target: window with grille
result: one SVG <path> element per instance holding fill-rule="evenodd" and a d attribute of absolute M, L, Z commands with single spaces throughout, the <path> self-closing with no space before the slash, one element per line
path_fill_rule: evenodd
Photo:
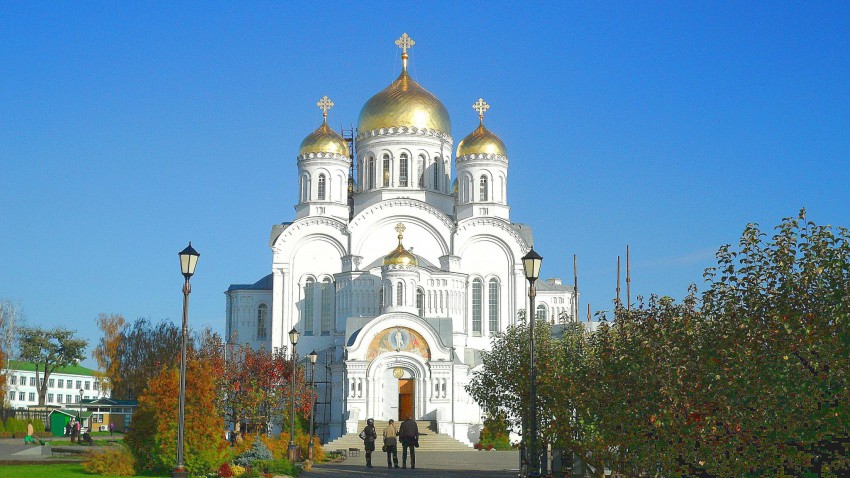
<path fill-rule="evenodd" d="M 425 307 L 424 292 L 420 287 L 417 291 L 416 301 L 418 312 L 420 317 L 424 317 L 425 313 Z"/>
<path fill-rule="evenodd" d="M 334 288 L 330 279 L 324 279 L 322 287 L 321 325 L 321 335 L 330 335 L 333 312 L 333 298 Z"/>
<path fill-rule="evenodd" d="M 326 200 L 326 178 L 324 174 L 320 174 L 318 180 L 318 200 Z"/>
<path fill-rule="evenodd" d="M 399 185 L 402 187 L 408 187 L 408 158 L 407 154 L 400 154 L 399 173 Z"/>
<path fill-rule="evenodd" d="M 304 332 L 305 335 L 313 335 L 313 321 L 314 299 L 314 289 L 315 283 L 313 279 L 309 278 L 306 282 L 304 288 L 304 303 L 302 319 Z"/>
<path fill-rule="evenodd" d="M 486 176 L 482 175 L 480 179 L 480 200 L 483 201 L 488 201 L 488 181 Z"/>
<path fill-rule="evenodd" d="M 257 339 L 265 339 L 267 335 L 267 328 L 268 308 L 266 304 L 259 304 L 257 312 Z"/>
<path fill-rule="evenodd" d="M 489 280 L 488 309 L 489 322 L 488 324 L 490 333 L 496 333 L 499 329 L 499 282 L 494 278 Z"/>
<path fill-rule="evenodd" d="M 482 320 L 482 281 L 479 279 L 474 279 L 472 286 L 472 329 L 473 333 L 481 334 Z"/>
<path fill-rule="evenodd" d="M 391 163 L 388 155 L 384 154 L 383 157 L 383 173 L 382 177 L 383 183 L 382 182 L 383 187 L 389 187 L 390 183 L 390 169 Z"/>

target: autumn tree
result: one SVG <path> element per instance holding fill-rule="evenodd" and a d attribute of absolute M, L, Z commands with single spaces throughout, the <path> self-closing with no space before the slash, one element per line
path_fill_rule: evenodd
<path fill-rule="evenodd" d="M 125 442 L 135 457 L 140 470 L 166 471 L 174 468 L 176 463 L 179 381 L 179 352 L 163 361 L 164 367 L 153 376 L 138 398 L 139 404 L 133 418 L 133 425 L 125 437 Z M 201 476 L 214 470 L 229 458 L 228 445 L 223 436 L 224 423 L 217 404 L 220 389 L 214 377 L 220 374 L 213 361 L 197 359 L 198 355 L 193 352 L 193 357 L 187 360 L 186 371 L 186 389 L 184 441 L 185 446 L 184 457 L 185 465 L 191 476 Z"/>
<path fill-rule="evenodd" d="M 19 355 L 22 360 L 34 363 L 36 371 L 36 383 L 38 394 L 38 405 L 44 405 L 47 391 L 49 377 L 56 369 L 77 363 L 85 357 L 86 340 L 77 338 L 73 335 L 77 332 L 62 328 L 48 329 L 43 329 L 35 327 L 21 327 L 18 331 L 19 343 Z"/>
<path fill-rule="evenodd" d="M 121 369 L 121 345 L 127 325 L 123 315 L 101 313 L 97 319 L 97 324 L 103 334 L 92 355 L 98 363 L 99 370 L 96 374 L 102 390 L 106 391 L 123 388 L 121 375 L 118 373 Z"/>
<path fill-rule="evenodd" d="M 6 300 L 0 300 L 0 364 L 5 365 L 9 359 L 13 358 L 13 350 L 16 327 L 19 326 L 22 319 L 20 306 L 12 301 Z M 6 374 L 0 374 L 0 391 L 5 398 L 6 396 Z"/>

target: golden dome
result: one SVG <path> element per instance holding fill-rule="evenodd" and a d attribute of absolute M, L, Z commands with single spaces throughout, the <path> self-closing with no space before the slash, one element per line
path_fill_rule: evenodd
<path fill-rule="evenodd" d="M 485 154 L 489 155 L 494 154 L 503 156 L 507 156 L 504 143 L 493 133 L 483 126 L 483 113 L 490 107 L 480 98 L 473 106 L 479 113 L 480 124 L 475 130 L 458 143 L 456 155 L 459 158 L 465 155 L 472 154 Z"/>
<path fill-rule="evenodd" d="M 349 155 L 349 149 L 346 141 L 337 133 L 328 126 L 325 120 L 322 125 L 303 140 L 300 146 L 299 154 L 318 153 L 336 153 L 348 157 Z"/>
<path fill-rule="evenodd" d="M 335 104 L 325 95 L 317 104 L 323 112 L 323 121 L 322 125 L 305 138 L 300 145 L 299 155 L 311 153 L 336 153 L 348 157 L 350 153 L 347 142 L 327 125 L 327 111 Z"/>
<path fill-rule="evenodd" d="M 431 129 L 450 134 L 450 121 L 448 113 L 445 107 L 438 98 L 426 90 L 410 77 L 407 71 L 407 60 L 408 56 L 406 51 L 413 43 L 406 34 L 395 43 L 404 49 L 402 56 L 402 71 L 399 77 L 389 86 L 369 99 L 363 107 L 360 113 L 358 123 L 358 131 L 363 132 L 392 127 L 415 127 L 419 129 Z M 410 41 L 405 44 L 400 42 L 406 39 Z"/>
<path fill-rule="evenodd" d="M 405 249 L 402 243 L 403 235 L 405 228 L 403 224 L 399 223 L 395 228 L 398 233 L 398 238 L 399 242 L 397 248 L 392 251 L 384 258 L 383 265 L 409 265 L 418 266 L 418 261 L 414 255 Z"/>

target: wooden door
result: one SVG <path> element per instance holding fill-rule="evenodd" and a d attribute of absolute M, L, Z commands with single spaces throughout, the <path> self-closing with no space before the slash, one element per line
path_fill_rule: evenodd
<path fill-rule="evenodd" d="M 414 397 L 415 383 L 413 379 L 399 379 L 399 399 L 398 401 L 399 405 L 398 409 L 399 413 L 398 420 L 400 421 L 404 420 L 408 416 L 415 416 L 414 403 Z"/>

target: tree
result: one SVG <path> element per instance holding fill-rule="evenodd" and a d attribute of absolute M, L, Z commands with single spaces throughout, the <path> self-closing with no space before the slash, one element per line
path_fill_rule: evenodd
<path fill-rule="evenodd" d="M 116 345 L 117 353 L 115 361 L 117 365 L 114 373 L 113 398 L 134 398 L 141 395 L 147 387 L 150 380 L 173 360 L 180 350 L 181 328 L 169 321 L 162 321 L 154 325 L 149 318 L 138 318 L 130 325 L 123 328 Z"/>
<path fill-rule="evenodd" d="M 35 364 L 39 405 L 44 406 L 49 376 L 58 368 L 76 364 L 85 357 L 86 340 L 74 337 L 75 331 L 59 328 L 47 330 L 39 328 L 21 327 L 19 331 L 19 346 L 21 359 Z"/>
<path fill-rule="evenodd" d="M 14 356 L 13 350 L 16 327 L 21 321 L 21 313 L 20 306 L 8 300 L 0 300 L 0 367 L 5 368 L 7 361 Z M 0 390 L 5 400 L 7 396 L 6 391 L 6 384 L 7 378 L 6 374 L 0 374 Z"/>
<path fill-rule="evenodd" d="M 121 369 L 121 347 L 125 332 L 128 326 L 123 316 L 114 314 L 102 314 L 98 315 L 97 324 L 103 334 L 92 355 L 97 361 L 99 370 L 96 374 L 102 390 L 106 392 L 114 388 L 122 388 L 122 378 L 119 373 Z"/>
<path fill-rule="evenodd" d="M 133 425 L 125 437 L 125 441 L 136 459 L 140 469 L 162 471 L 172 469 L 176 463 L 176 450 L 178 423 L 179 364 L 179 354 L 174 354 L 166 361 L 167 365 L 155 375 L 139 396 L 139 404 L 133 418 Z M 216 469 L 229 457 L 227 442 L 223 438 L 224 423 L 217 404 L 220 389 L 216 381 L 210 379 L 220 373 L 212 361 L 199 359 L 193 351 L 193 357 L 187 361 L 186 376 L 185 427 L 185 465 L 191 476 L 201 476 Z"/>

